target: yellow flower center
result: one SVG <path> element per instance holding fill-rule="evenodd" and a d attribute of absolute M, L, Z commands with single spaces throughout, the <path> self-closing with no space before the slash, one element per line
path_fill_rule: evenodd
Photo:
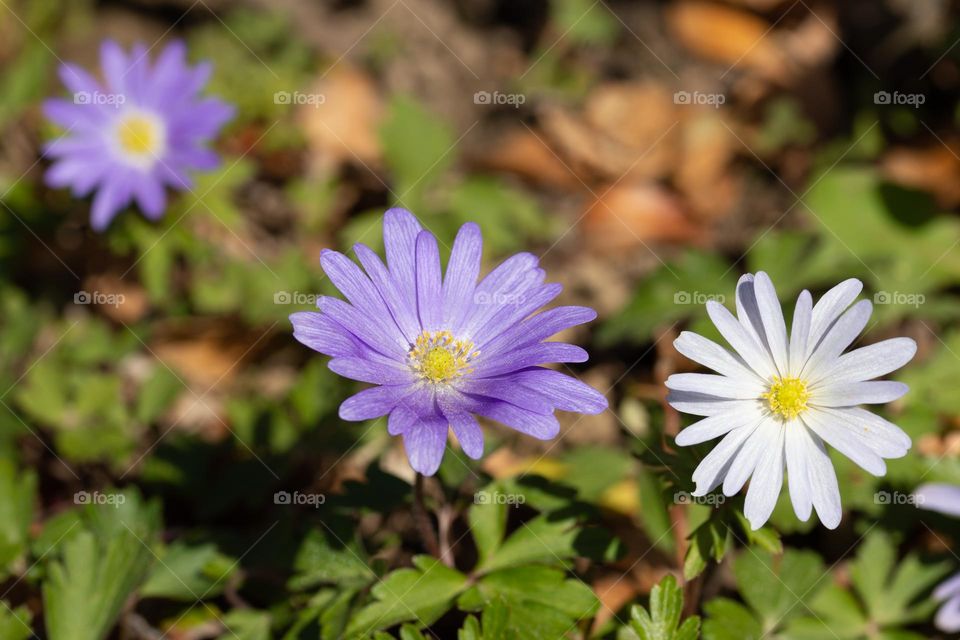
<path fill-rule="evenodd" d="M 460 377 L 471 370 L 469 363 L 479 355 L 470 341 L 456 339 L 449 331 L 423 332 L 417 339 L 409 354 L 410 366 L 421 378 L 432 383 L 446 383 Z"/>
<path fill-rule="evenodd" d="M 121 147 L 128 153 L 138 155 L 152 153 L 158 148 L 160 135 L 159 128 L 154 120 L 144 116 L 136 115 L 122 120 L 118 127 L 117 133 Z"/>
<path fill-rule="evenodd" d="M 167 142 L 164 122 L 154 115 L 148 112 L 137 110 L 128 110 L 117 122 L 113 131 L 116 148 L 127 164 L 143 169 L 149 169 L 162 157 L 165 152 Z"/>
<path fill-rule="evenodd" d="M 792 420 L 807 409 L 807 402 L 810 396 L 806 383 L 798 377 L 775 377 L 767 392 L 761 396 L 766 400 L 771 411 L 785 420 Z"/>

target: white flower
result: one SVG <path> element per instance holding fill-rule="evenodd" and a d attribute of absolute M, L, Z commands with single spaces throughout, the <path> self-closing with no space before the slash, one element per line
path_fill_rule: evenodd
<path fill-rule="evenodd" d="M 784 464 L 788 473 L 789 493 L 797 517 L 806 522 L 814 507 L 822 523 L 830 529 L 838 527 L 842 512 L 837 478 L 823 441 L 875 476 L 886 474 L 885 458 L 901 458 L 911 446 L 910 439 L 899 427 L 857 406 L 890 402 L 906 393 L 907 385 L 890 381 L 871 381 L 903 366 L 915 355 L 916 343 L 907 337 L 890 339 L 842 354 L 866 326 L 873 306 L 866 299 L 853 304 L 863 285 L 854 278 L 838 284 L 813 305 L 811 294 L 805 290 L 798 296 L 789 337 L 774 286 L 765 272 L 742 276 L 736 290 L 737 317 L 716 301 L 707 302 L 708 315 L 736 354 L 697 334 L 683 331 L 674 344 L 681 354 L 721 374 L 684 373 L 671 375 L 665 384 L 672 392 L 668 400 L 676 410 L 706 417 L 683 430 L 675 441 L 682 447 L 725 436 L 702 461 L 693 474 L 697 497 L 706 494 L 722 483 L 725 496 L 735 495 L 752 475 L 743 510 L 753 529 L 761 527 L 769 518 L 782 488 Z"/>
<path fill-rule="evenodd" d="M 916 503 L 919 508 L 935 511 L 951 516 L 960 517 L 960 487 L 948 484 L 930 483 L 918 487 L 915 493 Z M 932 595 L 935 600 L 944 602 L 935 618 L 935 623 L 940 630 L 949 633 L 960 632 L 960 573 L 940 584 L 934 591 Z"/>

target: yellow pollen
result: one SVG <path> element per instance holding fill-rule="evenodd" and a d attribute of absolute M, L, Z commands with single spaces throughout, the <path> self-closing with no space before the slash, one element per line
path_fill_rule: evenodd
<path fill-rule="evenodd" d="M 767 402 L 771 411 L 786 420 L 792 420 L 807 409 L 807 402 L 810 396 L 806 383 L 799 378 L 791 377 L 775 377 L 768 391 L 761 396 L 768 401 Z"/>
<path fill-rule="evenodd" d="M 423 379 L 432 383 L 446 383 L 460 377 L 471 370 L 469 363 L 479 355 L 471 342 L 457 339 L 448 331 L 425 332 L 418 336 L 414 345 L 408 355 L 411 368 Z"/>
<path fill-rule="evenodd" d="M 147 117 L 137 115 L 128 117 L 121 121 L 117 128 L 117 134 L 120 145 L 128 154 L 142 155 L 155 153 L 160 144 L 160 133 L 155 122 Z"/>

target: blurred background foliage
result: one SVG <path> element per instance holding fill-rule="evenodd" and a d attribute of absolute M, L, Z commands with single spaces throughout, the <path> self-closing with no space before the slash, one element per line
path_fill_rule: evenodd
<path fill-rule="evenodd" d="M 622 0 L 356 0 L 307 3 L 215 0 L 0 0 L 0 599 L 0 639 L 239 638 L 245 640 L 368 637 L 491 639 L 516 638 L 933 638 L 931 587 L 956 565 L 957 522 L 920 512 L 903 500 L 920 481 L 960 482 L 957 375 L 960 352 L 960 177 L 958 13 L 952 3 L 891 0 L 813 3 L 760 0 L 627 2 Z M 459 225 L 471 219 L 484 229 L 486 268 L 516 251 L 532 251 L 565 290 L 562 302 L 597 307 L 599 322 L 564 337 L 588 348 L 593 359 L 573 372 L 608 395 L 613 409 L 600 416 L 562 416 L 562 437 L 543 444 L 491 426 L 484 460 L 475 464 L 453 448 L 426 493 L 427 507 L 450 551 L 451 567 L 429 556 L 411 497 L 412 472 L 384 424 L 339 421 L 336 406 L 357 387 L 329 373 L 322 358 L 293 341 L 287 315 L 334 291 L 317 264 L 321 247 L 380 246 L 380 215 L 392 205 L 411 208 L 448 248 Z M 884 410 L 915 440 L 912 451 L 877 479 L 834 454 L 846 514 L 837 532 L 795 520 L 785 491 L 770 524 L 750 533 L 736 497 L 716 506 L 684 503 L 691 471 L 710 447 L 675 450 L 670 439 L 685 421 L 665 405 L 662 382 L 671 372 L 694 369 L 670 344 L 681 328 L 718 338 L 702 309 L 707 298 L 730 302 L 740 272 L 770 272 L 786 305 L 804 287 L 818 294 L 842 278 L 859 277 L 876 306 L 864 342 L 905 334 L 918 340 L 919 355 L 900 376 L 912 392 Z M 102 38 L 152 43 L 181 37 L 193 58 L 216 65 L 208 91 L 238 105 L 238 114 L 217 143 L 224 163 L 174 199 L 162 221 L 151 224 L 131 209 L 100 237 L 88 229 L 89 203 L 44 187 L 39 147 L 57 133 L 40 115 L 40 100 L 61 93 L 55 67 L 66 59 L 93 69 Z M 283 504 L 277 492 L 323 495 L 322 506 Z M 510 495 L 512 504 L 477 499 Z"/>

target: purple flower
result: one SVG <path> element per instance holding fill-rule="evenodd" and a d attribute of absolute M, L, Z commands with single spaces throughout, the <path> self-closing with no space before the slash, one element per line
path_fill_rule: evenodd
<path fill-rule="evenodd" d="M 917 489 L 915 493 L 916 503 L 918 507 L 956 517 L 960 517 L 960 487 L 952 485 L 931 483 L 923 485 Z M 937 614 L 935 620 L 937 627 L 946 632 L 953 633 L 960 631 L 960 573 L 939 585 L 933 592 L 934 599 L 945 602 Z"/>
<path fill-rule="evenodd" d="M 211 65 L 206 62 L 191 68 L 186 62 L 186 46 L 181 42 L 171 43 L 151 65 L 146 46 L 135 45 L 129 55 L 116 43 L 108 40 L 101 45 L 101 62 L 104 85 L 76 64 L 62 64 L 59 70 L 60 79 L 72 93 L 72 99 L 52 99 L 45 102 L 43 110 L 49 119 L 66 129 L 66 134 L 46 145 L 45 154 L 54 160 L 45 177 L 48 185 L 55 188 L 70 187 L 75 197 L 84 197 L 95 190 L 90 223 L 95 230 L 102 231 L 119 211 L 135 200 L 147 218 L 158 219 L 166 208 L 165 186 L 181 190 L 190 189 L 192 183 L 186 171 L 213 169 L 220 163 L 217 154 L 205 146 L 234 114 L 233 106 L 215 98 L 197 98 L 210 76 Z"/>
<path fill-rule="evenodd" d="M 561 293 L 560 284 L 544 284 L 545 273 L 530 253 L 515 254 L 477 283 L 481 260 L 482 237 L 478 225 L 465 223 L 457 234 L 446 273 L 442 275 L 437 241 L 408 210 L 392 209 L 385 214 L 383 230 L 387 264 L 362 243 L 353 247 L 364 272 L 343 254 L 325 249 L 320 261 L 328 277 L 349 301 L 323 296 L 317 302 L 320 312 L 301 312 L 290 315 L 296 340 L 333 358 L 328 367 L 342 376 L 376 385 L 345 400 L 338 411 L 342 420 L 361 421 L 388 415 L 389 434 L 402 435 L 411 467 L 427 476 L 437 472 L 451 427 L 465 454 L 478 460 L 483 454 L 483 436 L 474 413 L 545 441 L 560 432 L 555 409 L 596 414 L 608 407 L 605 397 L 579 380 L 539 365 L 555 362 L 584 362 L 588 356 L 579 346 L 543 341 L 561 330 L 593 320 L 597 316 L 591 308 L 566 306 L 535 313 Z"/>

